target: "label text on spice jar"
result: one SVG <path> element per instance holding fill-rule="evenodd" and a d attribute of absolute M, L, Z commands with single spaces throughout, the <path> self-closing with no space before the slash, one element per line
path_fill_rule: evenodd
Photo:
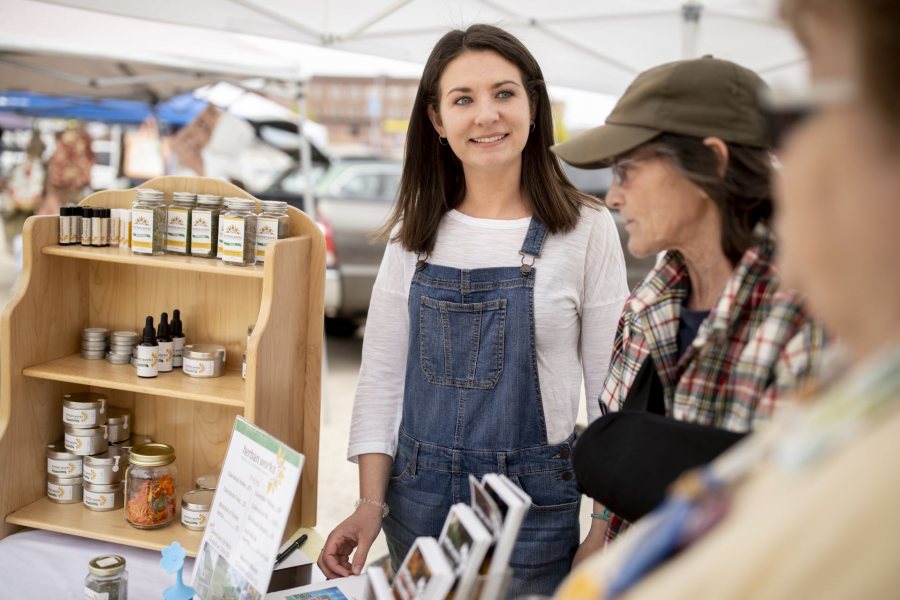
<path fill-rule="evenodd" d="M 132 209 L 131 242 L 132 251 L 135 253 L 141 253 L 152 254 L 153 250 L 154 218 L 154 211 L 145 209 Z"/>
<path fill-rule="evenodd" d="M 191 221 L 191 254 L 197 254 L 207 255 L 210 253 L 212 237 L 212 211 L 195 209 L 192 214 Z"/>
<path fill-rule="evenodd" d="M 189 211 L 187 209 L 178 207 L 168 207 L 166 243 L 166 250 L 170 252 L 182 253 L 186 253 Z"/>

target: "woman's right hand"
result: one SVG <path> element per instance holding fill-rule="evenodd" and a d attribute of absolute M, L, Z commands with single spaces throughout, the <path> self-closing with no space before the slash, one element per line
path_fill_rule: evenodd
<path fill-rule="evenodd" d="M 364 502 L 358 506 L 354 513 L 339 524 L 328 536 L 316 563 L 328 579 L 360 574 L 365 564 L 368 552 L 381 529 L 382 519 L 382 507 Z M 350 554 L 356 549 L 351 563 Z"/>

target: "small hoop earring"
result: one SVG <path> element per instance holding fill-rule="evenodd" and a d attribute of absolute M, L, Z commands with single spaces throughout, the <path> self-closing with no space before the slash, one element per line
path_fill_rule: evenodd
<path fill-rule="evenodd" d="M 535 122 L 531 122 L 530 127 L 530 132 L 532 132 L 535 130 L 536 124 Z"/>
<path fill-rule="evenodd" d="M 449 144 L 447 138 L 439 136 L 439 141 L 440 145 L 444 146 L 448 146 Z"/>

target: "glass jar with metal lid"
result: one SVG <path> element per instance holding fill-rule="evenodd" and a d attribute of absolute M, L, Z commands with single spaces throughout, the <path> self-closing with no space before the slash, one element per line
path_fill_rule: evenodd
<path fill-rule="evenodd" d="M 183 373 L 192 377 L 201 378 L 221 377 L 224 373 L 226 357 L 226 350 L 224 346 L 217 344 L 189 344 L 184 347 L 182 369 Z"/>
<path fill-rule="evenodd" d="M 221 210 L 221 196 L 201 194 L 197 196 L 197 203 L 192 213 L 191 222 L 191 236 L 190 255 L 214 259 L 217 255 L 219 226 L 219 221 Z"/>
<path fill-rule="evenodd" d="M 132 206 L 131 215 L 132 219 L 131 230 L 131 245 L 133 253 L 160 255 L 165 254 L 166 224 L 166 207 L 164 203 L 164 195 L 162 191 L 146 188 L 139 188 Z"/>
<path fill-rule="evenodd" d="M 225 263 L 241 266 L 248 266 L 256 263 L 256 249 L 257 215 L 253 212 L 256 207 L 256 201 L 251 199 L 233 198 L 225 198 L 226 210 L 220 217 L 220 236 L 222 248 L 221 258 Z"/>
<path fill-rule="evenodd" d="M 132 526 L 142 529 L 150 529 L 165 526 L 174 520 L 176 513 L 176 500 L 177 470 L 175 464 L 175 449 L 168 444 L 151 443 L 133 447 L 129 459 L 129 466 L 126 473 L 125 492 L 125 518 Z"/>
<path fill-rule="evenodd" d="M 84 597 L 92 599 L 117 600 L 127 600 L 127 592 L 128 574 L 126 570 L 126 561 L 124 557 L 116 555 L 102 555 L 91 560 L 88 565 L 89 573 L 84 580 Z"/>
<path fill-rule="evenodd" d="M 196 203 L 196 194 L 184 192 L 173 192 L 172 197 L 172 204 L 168 207 L 167 216 L 166 243 L 166 251 L 173 254 L 188 255 L 190 254 L 192 212 Z"/>
<path fill-rule="evenodd" d="M 256 257 L 257 262 L 264 262 L 266 248 L 271 242 L 288 237 L 289 226 L 288 205 L 285 201 L 261 201 L 261 210 L 257 220 Z"/>

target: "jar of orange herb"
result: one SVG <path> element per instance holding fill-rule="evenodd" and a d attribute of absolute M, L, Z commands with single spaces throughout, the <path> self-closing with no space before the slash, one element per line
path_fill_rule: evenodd
<path fill-rule="evenodd" d="M 132 526 L 142 529 L 158 528 L 170 524 L 176 517 L 176 500 L 177 470 L 175 464 L 175 449 L 170 445 L 158 443 L 151 443 L 134 447 L 131 452 L 126 476 L 125 495 L 125 518 Z"/>

